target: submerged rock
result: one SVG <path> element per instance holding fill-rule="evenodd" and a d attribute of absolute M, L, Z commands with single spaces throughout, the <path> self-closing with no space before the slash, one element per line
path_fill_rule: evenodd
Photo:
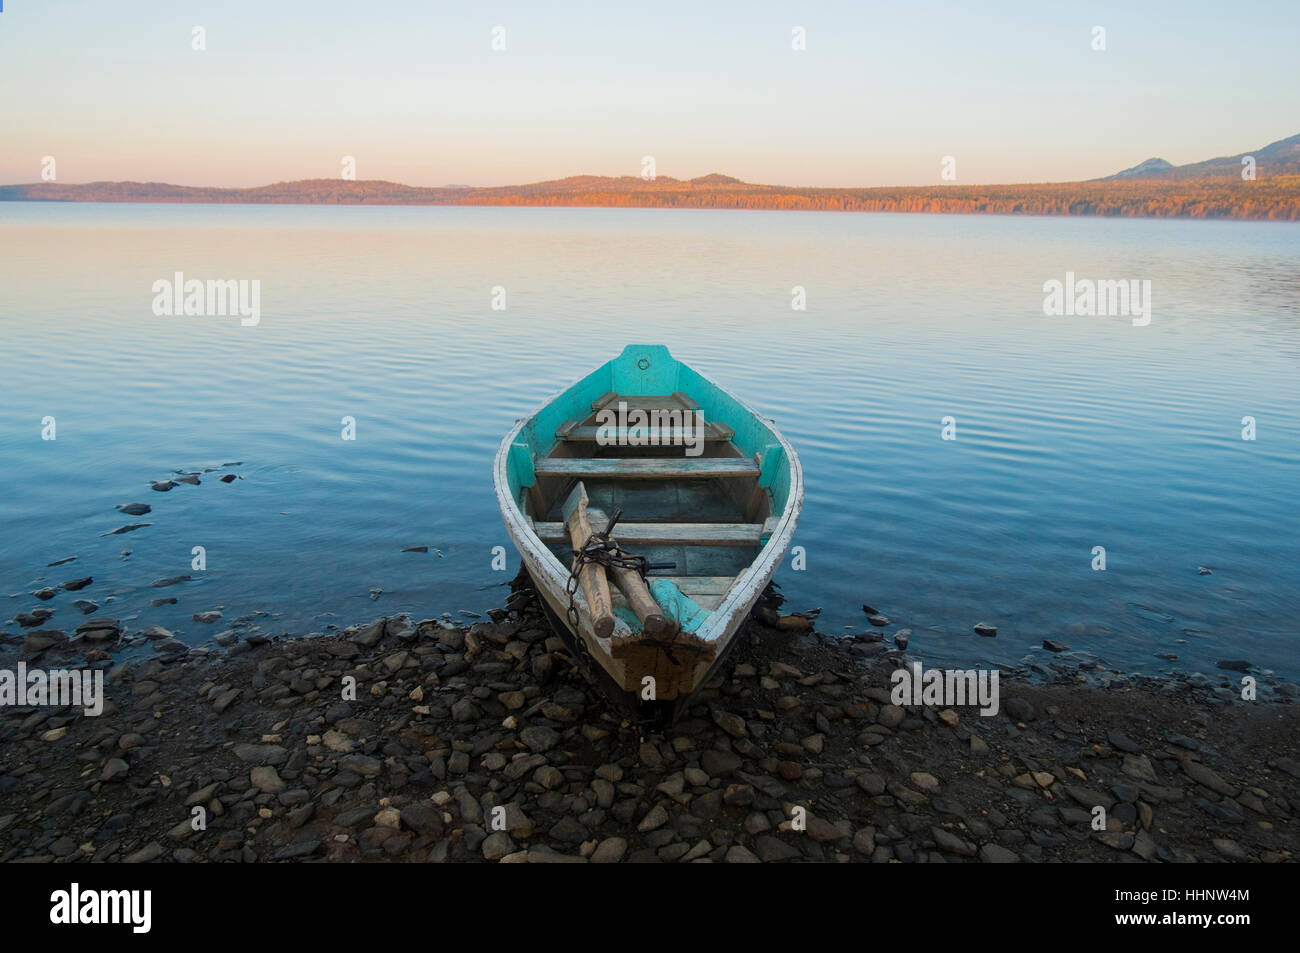
<path fill-rule="evenodd" d="M 150 586 L 156 588 L 168 587 L 174 585 L 187 581 L 192 581 L 191 575 L 180 575 L 173 577 L 169 577 L 156 580 Z"/>
<path fill-rule="evenodd" d="M 118 637 L 122 630 L 120 620 L 108 618 L 98 618 L 86 621 L 77 627 L 74 634 L 87 641 L 107 641 Z"/>
<path fill-rule="evenodd" d="M 27 613 L 19 613 L 15 615 L 15 619 L 21 627 L 28 628 L 38 626 L 54 614 L 54 610 L 42 607 L 38 607 Z"/>
<path fill-rule="evenodd" d="M 26 635 L 23 642 L 22 651 L 28 654 L 36 654 L 58 645 L 63 645 L 67 643 L 67 637 L 63 631 L 40 629 Z"/>
<path fill-rule="evenodd" d="M 151 512 L 151 505 L 140 503 L 130 503 L 128 504 L 120 504 L 115 507 L 118 511 L 126 515 L 137 516 L 143 515 Z"/>
<path fill-rule="evenodd" d="M 101 533 L 100 536 L 118 535 L 127 533 L 153 525 L 152 523 L 145 522 L 139 523 L 123 525 L 105 533 Z"/>

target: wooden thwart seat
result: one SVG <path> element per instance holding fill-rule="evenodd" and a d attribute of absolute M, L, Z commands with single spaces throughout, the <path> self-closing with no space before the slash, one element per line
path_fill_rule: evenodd
<path fill-rule="evenodd" d="M 629 444 L 632 438 L 642 441 L 643 445 L 651 438 L 660 444 L 681 444 L 688 438 L 696 439 L 696 430 L 687 428 L 673 427 L 652 428 L 646 427 L 618 428 L 604 428 L 596 426 L 576 426 L 572 422 L 556 432 L 557 439 L 573 442 L 596 442 L 600 439 L 609 439 L 618 444 Z M 726 425 L 708 424 L 703 429 L 702 439 L 710 442 L 727 441 L 733 435 L 729 428 L 722 429 Z"/>
<path fill-rule="evenodd" d="M 619 521 L 611 536 L 626 547 L 683 545 L 692 546 L 735 546 L 750 545 L 757 546 L 762 544 L 763 523 L 640 523 Z M 536 522 L 535 531 L 544 544 L 565 543 L 569 538 L 566 525 L 558 522 Z"/>
<path fill-rule="evenodd" d="M 593 414 L 603 409 L 617 407 L 620 401 L 626 403 L 630 409 L 671 409 L 693 411 L 700 406 L 688 395 L 679 391 L 669 395 L 624 395 L 613 392 L 608 392 L 590 404 Z"/>
<path fill-rule="evenodd" d="M 751 459 L 739 458 L 564 458 L 548 457 L 535 460 L 534 470 L 537 477 L 619 478 L 638 479 L 701 479 L 717 477 L 757 477 L 760 472 L 759 465 Z"/>

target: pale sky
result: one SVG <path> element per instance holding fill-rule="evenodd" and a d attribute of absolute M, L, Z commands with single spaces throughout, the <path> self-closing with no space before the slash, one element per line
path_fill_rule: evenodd
<path fill-rule="evenodd" d="M 643 156 L 654 156 L 658 174 L 686 178 L 717 172 L 760 183 L 830 186 L 938 184 L 942 156 L 956 157 L 958 183 L 1065 181 L 1103 176 L 1156 155 L 1178 164 L 1251 150 L 1300 132 L 1300 85 L 1295 47 L 1300 31 L 1300 1 L 1207 4 L 1201 2 L 787 2 L 620 4 L 616 10 L 597 3 L 493 4 L 335 0 L 4 0 L 0 21 L 0 184 L 40 181 L 43 156 L 55 157 L 58 182 L 129 180 L 232 187 L 340 175 L 342 156 L 355 156 L 357 177 L 420 185 L 525 183 L 577 174 L 639 175 Z M 791 49 L 795 26 L 806 30 L 806 50 Z M 1092 50 L 1095 26 L 1105 27 L 1105 51 Z M 204 28 L 206 50 L 193 50 L 193 27 Z M 495 27 L 504 28 L 505 51 L 492 50 Z"/>

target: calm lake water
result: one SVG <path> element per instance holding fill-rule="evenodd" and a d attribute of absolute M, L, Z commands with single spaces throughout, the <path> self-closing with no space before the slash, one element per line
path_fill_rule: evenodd
<path fill-rule="evenodd" d="M 489 467 L 499 439 L 516 418 L 632 341 L 661 343 L 771 417 L 801 452 L 808 494 L 795 545 L 806 547 L 807 569 L 777 574 L 792 610 L 819 607 L 826 632 L 864 631 L 863 601 L 913 630 L 912 649 L 934 663 L 1017 662 L 1052 637 L 1128 671 L 1206 671 L 1230 657 L 1297 679 L 1300 606 L 1300 227 L 1285 224 L 653 210 L 0 204 L 0 590 L 6 619 L 43 603 L 57 611 L 48 625 L 69 630 L 83 619 L 71 601 L 90 597 L 135 629 L 155 622 L 198 644 L 244 613 L 265 610 L 264 632 L 305 633 L 407 610 L 419 617 L 499 606 L 518 564 L 495 507 Z M 189 278 L 261 280 L 261 324 L 244 328 L 237 317 L 155 317 L 152 284 L 179 271 Z M 1152 281 L 1152 322 L 1141 328 L 1125 317 L 1044 317 L 1043 283 L 1077 277 Z M 152 492 L 149 480 L 234 461 L 242 479 Z M 30 590 L 87 574 L 93 585 L 39 604 Z M 221 606 L 226 617 L 212 627 L 191 621 L 192 613 Z M 149 516 L 121 516 L 115 503 L 150 503 Z M 492 547 L 508 547 L 509 572 L 491 570 Z M 181 573 L 195 580 L 160 591 L 151 581 Z M 207 571 L 190 570 L 195 545 L 206 547 Z M 356 418 L 356 441 L 341 440 L 341 417 Z M 806 288 L 807 311 L 792 311 L 792 287 Z M 955 417 L 957 440 L 941 440 L 942 417 Z M 133 521 L 153 524 L 125 535 L 100 535 Z M 493 287 L 506 288 L 506 311 L 491 310 Z M 975 637 L 976 622 L 996 624 L 996 640 Z M 1257 440 L 1242 440 L 1244 416 L 1256 419 Z M 55 417 L 57 440 L 42 440 L 44 417 Z M 1095 546 L 1105 547 L 1106 571 L 1093 570 Z M 178 606 L 150 607 L 156 596 L 177 596 Z"/>

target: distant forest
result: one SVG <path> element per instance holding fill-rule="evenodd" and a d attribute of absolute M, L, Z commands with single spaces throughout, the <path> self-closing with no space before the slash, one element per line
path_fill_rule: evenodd
<path fill-rule="evenodd" d="M 808 188 L 749 184 L 720 174 L 690 179 L 580 176 L 522 186 L 487 188 L 444 187 L 420 188 L 382 181 L 306 180 L 246 189 L 197 188 L 153 183 L 30 184 L 0 187 L 0 201 L 147 202 L 178 203 L 438 205 L 561 206 L 985 214 L 1060 215 L 1300 221 L 1300 174 L 1264 175 L 1250 182 L 1231 172 L 1220 177 L 1110 179 L 1085 182 L 1018 185 L 949 185 L 918 187 L 849 188 Z"/>

